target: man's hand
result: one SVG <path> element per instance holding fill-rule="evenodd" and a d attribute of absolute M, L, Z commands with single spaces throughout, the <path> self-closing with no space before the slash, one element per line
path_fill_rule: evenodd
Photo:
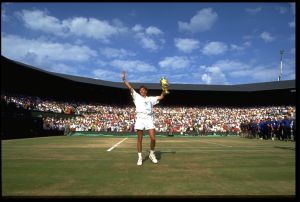
<path fill-rule="evenodd" d="M 126 79 L 126 72 L 124 71 L 122 71 L 121 77 L 124 83 L 128 88 L 132 93 L 134 89 L 132 87 Z"/>
<path fill-rule="evenodd" d="M 126 72 L 124 71 L 122 71 L 122 76 L 121 76 L 123 81 L 127 80 L 126 79 Z"/>

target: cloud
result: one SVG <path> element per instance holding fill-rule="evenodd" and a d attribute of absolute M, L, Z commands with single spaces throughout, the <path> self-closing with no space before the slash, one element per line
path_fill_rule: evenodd
<path fill-rule="evenodd" d="M 199 41 L 194 39 L 182 38 L 176 38 L 174 39 L 175 45 L 178 49 L 179 50 L 186 53 L 189 53 L 198 48 L 199 48 Z"/>
<path fill-rule="evenodd" d="M 147 36 L 143 33 L 139 33 L 134 36 L 139 40 L 140 45 L 141 43 L 142 48 L 147 49 L 153 51 L 157 50 L 160 47 L 156 44 L 158 43 L 152 38 L 148 36 Z"/>
<path fill-rule="evenodd" d="M 108 66 L 108 62 L 98 59 L 97 60 L 96 58 L 95 63 L 97 66 L 99 65 L 103 67 Z"/>
<path fill-rule="evenodd" d="M 229 75 L 232 77 L 236 78 L 240 78 L 248 76 L 251 77 L 252 74 L 253 76 L 252 72 L 253 74 L 253 70 L 249 69 L 245 69 L 247 70 L 237 70 L 230 72 L 228 72 L 228 76 Z"/>
<path fill-rule="evenodd" d="M 231 60 L 227 59 L 225 60 L 219 60 L 214 64 L 210 66 L 200 65 L 198 73 L 194 77 L 196 78 L 200 76 L 202 82 L 208 84 L 228 84 L 227 78 L 231 78 L 234 81 L 238 81 L 235 79 L 243 80 L 243 83 L 267 82 L 268 81 L 276 81 L 278 76 L 278 65 L 274 64 L 261 65 L 257 65 L 251 64 L 251 62 L 247 63 L 236 60 Z M 294 79 L 295 76 L 293 68 L 295 67 L 295 61 L 291 60 L 286 60 L 284 66 L 284 70 L 283 74 L 285 79 Z M 238 84 L 237 82 L 233 84 Z"/>
<path fill-rule="evenodd" d="M 188 82 L 187 81 L 186 76 L 187 78 L 187 74 L 185 73 L 175 73 L 173 74 L 168 75 L 168 78 L 167 78 L 170 83 L 173 81 L 176 81 L 176 83 L 185 83 L 189 83 L 189 79 Z M 181 82 L 180 81 L 180 80 L 184 80 Z"/>
<path fill-rule="evenodd" d="M 59 36 L 67 36 L 71 35 L 76 36 L 81 36 L 94 39 L 101 40 L 107 43 L 109 42 L 110 37 L 126 32 L 127 28 L 123 25 L 121 21 L 117 19 L 112 20 L 112 24 L 105 20 L 99 20 L 95 18 L 76 17 L 62 20 L 62 21 L 55 17 L 49 15 L 46 11 L 36 10 L 23 10 L 17 13 L 20 17 L 24 23 L 27 28 L 40 31 Z"/>
<path fill-rule="evenodd" d="M 144 29 L 140 24 L 136 24 L 133 28 L 132 26 L 132 30 L 135 32 L 140 32 L 144 30 Z"/>
<path fill-rule="evenodd" d="M 24 38 L 14 35 L 9 35 L 5 36 L 2 36 L 1 53 L 6 56 L 13 59 L 20 59 L 24 60 L 29 59 L 34 59 L 36 62 L 45 60 L 50 61 L 65 61 L 82 62 L 90 60 L 92 57 L 96 57 L 97 55 L 96 51 L 93 50 L 86 46 L 73 45 L 66 43 L 55 43 L 42 40 L 28 39 Z"/>
<path fill-rule="evenodd" d="M 60 20 L 52 16 L 49 16 L 46 11 L 36 10 L 31 10 L 33 11 L 27 10 L 22 10 L 21 12 L 17 12 L 17 14 L 21 19 L 24 23 L 25 27 L 29 28 L 29 29 L 41 31 L 48 33 L 54 34 L 55 35 L 62 36 L 67 34 L 66 29 L 60 21 Z"/>
<path fill-rule="evenodd" d="M 277 80 L 278 74 L 278 66 L 274 67 L 274 64 L 264 65 L 256 65 L 248 63 L 243 62 L 236 60 L 219 60 L 214 64 L 210 66 L 201 65 L 199 68 L 199 72 L 193 75 L 201 75 L 201 82 L 208 84 L 228 84 L 228 78 L 234 79 L 238 78 L 239 79 L 243 79 L 244 82 L 249 82 L 249 83 L 273 81 Z M 289 75 L 288 74 L 293 72 L 292 67 L 294 66 L 292 61 L 288 62 L 287 60 L 285 67 L 285 75 Z"/>
<path fill-rule="evenodd" d="M 226 60 L 222 60 L 218 61 L 210 67 L 202 68 L 206 70 L 207 77 L 205 77 L 207 83 L 210 77 L 211 83 L 217 83 L 212 79 L 222 79 L 225 83 L 227 77 L 243 79 L 244 83 L 248 81 L 252 83 L 259 82 L 276 81 L 278 76 L 278 64 L 256 65 L 249 63 L 242 62 L 237 60 Z M 284 65 L 285 75 L 292 74 L 293 70 L 294 64 L 292 60 L 287 60 Z M 293 79 L 293 77 L 290 78 Z"/>
<path fill-rule="evenodd" d="M 135 74 L 127 74 L 126 76 L 128 80 L 132 81 L 130 82 L 142 83 L 146 83 L 144 82 L 150 83 L 154 83 L 158 84 L 160 80 L 160 75 L 154 74 L 139 74 L 138 78 Z M 170 81 L 169 78 L 168 80 Z"/>
<path fill-rule="evenodd" d="M 226 59 L 227 60 L 220 60 L 213 64 L 214 67 L 218 67 L 220 70 L 227 71 L 240 70 L 244 70 L 250 68 L 249 66 L 239 61 Z"/>
<path fill-rule="evenodd" d="M 146 29 L 146 34 L 151 35 L 159 35 L 164 33 L 161 31 L 161 30 L 154 26 L 151 26 Z"/>
<path fill-rule="evenodd" d="M 110 64 L 110 65 L 119 69 L 124 70 L 128 72 L 155 72 L 156 70 L 156 68 L 152 65 L 151 65 L 139 60 L 113 60 Z"/>
<path fill-rule="evenodd" d="M 99 79 L 109 81 L 121 81 L 121 73 L 117 73 L 113 71 L 107 70 L 100 68 L 102 69 L 96 69 L 92 71 L 92 75 L 95 79 Z"/>
<path fill-rule="evenodd" d="M 206 67 L 205 72 L 201 77 L 202 81 L 206 84 L 225 84 L 227 83 L 226 78 L 226 76 L 219 67 L 216 67 L 212 66 L 210 67 Z"/>
<path fill-rule="evenodd" d="M 175 70 L 187 68 L 189 65 L 190 67 L 190 62 L 188 58 L 187 57 L 179 56 L 175 56 L 171 57 L 166 57 L 161 61 L 159 62 L 159 66 L 165 69 Z"/>
<path fill-rule="evenodd" d="M 260 36 L 266 43 L 274 41 L 275 37 L 271 36 L 272 35 L 268 32 L 262 32 L 260 35 Z"/>
<path fill-rule="evenodd" d="M 221 42 L 213 41 L 215 42 L 210 42 L 206 44 L 202 50 L 202 53 L 206 55 L 217 55 L 225 53 L 228 49 L 228 47 L 225 43 Z"/>
<path fill-rule="evenodd" d="M 245 47 L 234 44 L 230 44 L 230 50 L 235 50 L 240 51 L 245 49 L 243 48 Z"/>
<path fill-rule="evenodd" d="M 226 75 L 227 75 L 234 78 L 241 78 L 245 77 L 246 78 L 253 77 L 251 78 L 257 81 L 263 81 L 263 76 L 260 76 L 260 74 L 264 75 L 265 73 L 262 74 L 262 72 L 271 72 L 273 71 L 269 71 L 267 67 L 263 66 L 258 67 L 256 66 L 251 65 L 247 63 L 244 63 L 240 61 L 236 60 L 231 60 L 228 59 L 224 60 L 220 60 L 213 64 L 212 67 L 216 67 L 220 71 Z M 271 77 L 275 77 L 273 73 Z M 266 77 L 271 76 L 269 75 L 265 77 L 268 78 Z"/>
<path fill-rule="evenodd" d="M 252 79 L 256 82 L 276 81 L 278 77 L 278 68 L 275 68 L 271 67 L 271 68 L 267 66 L 262 65 L 260 66 L 255 67 L 250 70 L 249 69 L 249 73 L 244 75 L 244 76 L 248 76 L 252 77 Z"/>
<path fill-rule="evenodd" d="M 254 15 L 260 12 L 262 9 L 261 7 L 256 7 L 258 8 L 246 8 L 246 12 L 248 12 L 250 14 Z"/>
<path fill-rule="evenodd" d="M 210 66 L 201 65 L 199 74 L 201 75 L 201 79 L 203 83 L 208 84 L 229 84 L 227 80 L 227 74 L 233 71 L 240 70 L 241 68 L 240 63 L 236 61 L 225 60 L 221 60 L 219 61 L 218 61 L 214 64 Z"/>
<path fill-rule="evenodd" d="M 230 44 L 230 50 L 233 51 L 242 51 L 246 49 L 246 48 L 251 46 L 251 42 L 247 41 L 242 44 L 243 45 Z"/>
<path fill-rule="evenodd" d="M 128 56 L 133 56 L 137 55 L 135 53 L 121 48 L 122 49 L 108 48 L 104 48 L 100 50 L 100 54 L 101 54 L 108 58 L 124 58 Z"/>
<path fill-rule="evenodd" d="M 209 75 L 205 73 L 205 75 L 204 73 L 201 77 L 202 81 L 206 84 L 211 84 L 212 79 L 210 75 L 209 77 Z"/>
<path fill-rule="evenodd" d="M 138 24 L 136 24 L 132 29 L 135 33 L 135 37 L 138 41 L 142 48 L 147 49 L 151 51 L 155 51 L 161 48 L 165 41 L 161 36 L 163 33 L 160 29 L 154 26 L 149 26 L 148 28 L 144 29 L 142 25 Z"/>
<path fill-rule="evenodd" d="M 218 14 L 215 12 L 210 8 L 206 8 L 197 12 L 197 14 L 190 19 L 190 22 L 184 22 L 178 21 L 178 26 L 180 31 L 189 31 L 193 33 L 205 31 L 210 30 L 218 18 Z"/>
<path fill-rule="evenodd" d="M 243 47 L 250 47 L 251 46 L 251 42 L 249 41 L 247 41 L 243 43 Z"/>
<path fill-rule="evenodd" d="M 76 17 L 71 19 L 63 20 L 63 25 L 68 28 L 69 32 L 73 35 L 79 36 L 83 36 L 89 38 L 98 39 L 103 41 L 104 42 L 109 42 L 109 38 L 113 36 L 113 35 L 117 35 L 126 32 L 127 28 L 122 26 L 122 24 L 115 20 L 113 22 L 115 25 L 110 24 L 108 21 L 102 20 L 103 21 L 93 18 Z"/>
<path fill-rule="evenodd" d="M 83 75 L 79 75 L 78 69 L 73 66 L 67 65 L 62 63 L 58 63 L 56 64 L 51 64 L 49 68 L 47 70 L 51 71 L 52 72 L 65 74 L 76 75 L 82 76 Z"/>

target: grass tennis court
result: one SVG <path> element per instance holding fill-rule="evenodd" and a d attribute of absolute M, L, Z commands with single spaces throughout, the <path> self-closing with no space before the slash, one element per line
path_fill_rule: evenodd
<path fill-rule="evenodd" d="M 294 196 L 296 179 L 295 169 L 295 143 L 269 140 L 249 139 L 238 137 L 161 137 L 157 136 L 156 153 L 159 164 L 153 164 L 147 157 L 150 139 L 146 135 L 143 140 L 143 153 L 144 161 L 142 166 L 137 166 L 136 137 L 117 137 L 57 136 L 55 137 L 45 137 L 9 140 L 2 140 L 2 196 L 176 196 L 257 195 L 285 195 Z M 122 142 L 108 152 L 107 150 L 122 140 Z"/>

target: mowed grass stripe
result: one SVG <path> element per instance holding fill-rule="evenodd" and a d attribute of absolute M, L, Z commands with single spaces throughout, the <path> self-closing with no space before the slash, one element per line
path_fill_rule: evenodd
<path fill-rule="evenodd" d="M 158 165 L 152 163 L 147 157 L 150 145 L 150 138 L 144 137 L 143 144 L 144 165 L 140 167 L 136 165 L 137 156 L 136 151 L 136 138 L 129 138 L 109 153 L 106 149 L 125 138 L 121 137 L 110 138 L 88 137 L 49 137 L 45 138 L 36 138 L 12 140 L 2 140 L 2 196 L 103 196 L 178 195 L 202 195 L 295 195 L 295 143 L 291 142 L 251 140 L 238 137 L 206 138 L 202 137 L 196 138 L 157 138 L 156 154 L 159 161 Z M 206 144 L 205 140 L 227 145 L 232 145 L 232 148 L 213 144 Z"/>

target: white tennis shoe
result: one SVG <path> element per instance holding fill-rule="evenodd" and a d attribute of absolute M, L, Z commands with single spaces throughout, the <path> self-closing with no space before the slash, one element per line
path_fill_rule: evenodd
<path fill-rule="evenodd" d="M 142 158 L 139 157 L 137 163 L 138 166 L 142 165 Z"/>
<path fill-rule="evenodd" d="M 159 162 L 157 160 L 154 153 L 152 155 L 150 152 L 149 157 L 149 158 L 154 164 L 155 162 L 155 164 Z"/>

